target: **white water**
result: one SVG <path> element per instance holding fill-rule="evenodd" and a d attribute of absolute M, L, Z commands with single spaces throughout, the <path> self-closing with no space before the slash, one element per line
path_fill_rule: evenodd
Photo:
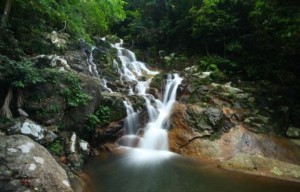
<path fill-rule="evenodd" d="M 150 117 L 150 121 L 147 125 L 144 136 L 144 140 L 140 143 L 140 147 L 144 149 L 159 150 L 168 150 L 168 135 L 167 131 L 168 127 L 168 123 L 172 108 L 176 100 L 176 92 L 179 84 L 181 83 L 182 79 L 176 74 L 174 74 L 174 78 L 173 79 L 172 75 L 168 75 L 167 82 L 164 95 L 163 103 L 159 103 L 159 99 L 155 102 L 160 104 L 156 106 L 158 113 L 152 122 Z M 149 114 L 149 116 L 153 115 L 154 114 Z"/>
<path fill-rule="evenodd" d="M 158 74 L 158 72 L 149 70 L 145 65 L 145 64 L 141 62 L 136 60 L 136 58 L 135 54 L 131 51 L 122 47 L 123 43 L 123 40 L 122 40 L 114 45 L 111 46 L 117 49 L 117 55 L 121 63 L 121 69 L 118 64 L 114 61 L 114 65 L 117 69 L 119 72 L 122 79 L 122 80 L 129 81 L 133 81 L 138 82 L 138 77 L 140 77 L 144 75 L 153 75 L 151 76 Z"/>
<path fill-rule="evenodd" d="M 88 67 L 89 71 L 91 74 L 92 75 L 96 77 L 99 77 L 99 75 L 96 65 L 93 61 L 93 51 L 97 48 L 94 46 L 92 46 L 89 57 L 87 59 Z"/>
<path fill-rule="evenodd" d="M 107 85 L 107 81 L 104 77 L 101 82 L 101 84 L 104 90 L 108 91 L 109 93 L 113 93 L 112 89 L 108 88 Z"/>
<path fill-rule="evenodd" d="M 120 74 L 120 79 L 125 81 L 137 83 L 134 90 L 130 87 L 129 91 L 129 95 L 136 94 L 140 95 L 144 97 L 149 119 L 144 130 L 143 140 L 141 138 L 138 145 L 141 150 L 134 150 L 133 158 L 144 160 L 141 156 L 146 157 L 159 155 L 153 150 L 168 151 L 168 131 L 167 133 L 169 119 L 173 105 L 176 100 L 176 92 L 179 84 L 181 83 L 182 79 L 178 74 L 170 74 L 167 76 L 164 96 L 162 101 L 155 99 L 155 97 L 147 92 L 149 89 L 152 77 L 159 72 L 149 70 L 144 63 L 136 60 L 135 54 L 131 51 L 122 47 L 123 41 L 111 46 L 116 48 L 118 52 L 118 57 L 121 63 L 121 68 L 116 60 L 114 62 L 114 66 Z M 127 117 L 125 121 L 125 126 L 126 134 L 135 134 L 138 128 L 137 117 L 137 112 L 135 112 L 132 106 L 127 100 L 123 102 L 127 112 Z M 145 76 L 149 78 L 145 81 L 139 81 L 140 76 Z M 137 152 L 141 154 L 135 154 Z"/>
<path fill-rule="evenodd" d="M 138 113 L 134 111 L 133 107 L 132 106 L 129 102 L 130 101 L 123 101 L 124 105 L 126 109 L 127 116 L 125 120 L 125 130 L 126 134 L 135 134 L 136 130 L 137 130 L 138 120 Z"/>

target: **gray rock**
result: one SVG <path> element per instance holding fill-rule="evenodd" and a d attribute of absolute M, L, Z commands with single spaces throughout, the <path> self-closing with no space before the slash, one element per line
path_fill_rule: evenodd
<path fill-rule="evenodd" d="M 87 55 L 82 51 L 68 51 L 67 53 L 66 51 L 65 57 L 72 69 L 77 70 L 75 71 L 81 72 L 87 75 L 91 75 L 90 74 L 87 61 Z"/>
<path fill-rule="evenodd" d="M 296 128 L 296 127 L 291 126 L 287 129 L 286 134 L 287 136 L 293 138 L 300 138 L 300 128 Z"/>
<path fill-rule="evenodd" d="M 211 134 L 213 131 L 213 129 L 209 124 L 204 113 L 205 109 L 204 109 L 197 105 L 190 105 L 189 107 L 188 105 L 187 111 L 186 120 L 191 128 L 202 135 L 211 135 Z"/>
<path fill-rule="evenodd" d="M 224 119 L 224 115 L 222 111 L 223 110 L 221 110 L 218 108 L 208 108 L 204 113 L 206 114 L 209 121 L 213 126 L 215 126 L 219 124 L 220 120 L 222 120 L 223 117 Z"/>
<path fill-rule="evenodd" d="M 62 119 L 64 125 L 67 131 L 74 131 L 82 133 L 86 133 L 85 126 L 86 128 L 86 123 L 87 115 L 90 114 L 94 113 L 100 105 L 101 101 L 101 95 L 100 84 L 99 80 L 96 79 L 86 75 L 78 74 L 78 78 L 79 77 L 82 84 L 82 88 L 83 92 L 87 94 L 93 98 L 87 102 L 84 106 L 73 107 L 66 110 Z"/>
<path fill-rule="evenodd" d="M 49 144 L 53 142 L 57 137 L 57 135 L 51 131 L 44 127 L 28 119 L 27 119 L 17 122 L 16 124 L 9 128 L 7 130 L 9 134 L 19 134 L 26 135 L 39 142 L 40 143 L 45 144 Z"/>
<path fill-rule="evenodd" d="M 64 169 L 59 165 L 45 148 L 35 142 L 27 136 L 19 135 L 12 135 L 10 136 L 0 136 L 0 157 L 1 161 L 0 166 L 0 191 L 39 191 L 51 192 L 56 191 L 72 192 L 73 190 L 70 185 L 70 182 Z"/>
<path fill-rule="evenodd" d="M 62 132 L 61 131 L 60 136 L 62 138 L 64 149 L 65 155 L 67 158 L 68 166 L 73 170 L 81 171 L 83 169 L 84 163 L 90 156 L 90 147 L 89 143 L 83 140 L 74 132 L 73 133 L 67 132 Z"/>
<path fill-rule="evenodd" d="M 48 33 L 46 34 L 46 38 L 51 40 L 51 43 L 57 48 L 62 49 L 66 48 L 69 36 L 69 34 L 64 33 L 60 32 L 52 31 L 52 33 Z"/>

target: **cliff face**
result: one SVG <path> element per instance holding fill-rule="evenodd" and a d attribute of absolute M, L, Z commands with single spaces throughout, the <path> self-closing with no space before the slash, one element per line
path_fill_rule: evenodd
<path fill-rule="evenodd" d="M 190 68 L 184 72 L 185 80 L 182 84 L 177 104 L 174 108 L 172 116 L 172 125 L 169 132 L 170 146 L 171 150 L 182 155 L 192 157 L 196 159 L 215 162 L 221 167 L 228 169 L 243 171 L 255 174 L 299 180 L 300 151 L 299 144 L 299 130 L 293 114 L 298 110 L 297 106 L 290 105 L 291 100 L 285 102 L 281 95 L 275 96 L 264 94 L 268 92 L 270 94 L 273 90 L 265 90 L 267 82 L 259 82 L 255 84 L 251 82 L 235 82 L 237 87 L 233 87 L 230 83 L 217 84 L 211 81 L 209 76 L 202 78 L 203 72 L 194 72 L 190 73 Z"/>

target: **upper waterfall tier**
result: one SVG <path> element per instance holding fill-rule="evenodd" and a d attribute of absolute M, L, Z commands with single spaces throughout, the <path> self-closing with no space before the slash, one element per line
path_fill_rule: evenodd
<path fill-rule="evenodd" d="M 119 59 L 120 65 L 115 59 L 114 64 L 115 68 L 117 69 L 120 75 L 120 79 L 127 81 L 132 81 L 136 82 L 134 89 L 130 88 L 129 93 L 130 95 L 134 94 L 138 94 L 144 97 L 145 101 L 145 105 L 147 109 L 148 115 L 148 121 L 143 129 L 144 129 L 143 139 L 141 139 L 138 146 L 143 149 L 160 150 L 168 150 L 168 135 L 167 131 L 169 123 L 169 119 L 173 105 L 176 100 L 176 95 L 177 89 L 182 80 L 182 78 L 177 74 L 171 74 L 167 75 L 164 92 L 163 100 L 156 99 L 153 95 L 149 94 L 148 92 L 152 77 L 158 73 L 157 71 L 153 71 L 149 70 L 143 62 L 137 61 L 135 54 L 131 51 L 127 49 L 122 47 L 123 41 L 121 41 L 112 46 L 117 49 L 117 55 Z M 133 108 L 130 103 L 131 102 L 124 101 L 124 104 L 127 110 L 127 116 L 125 120 L 125 130 L 126 134 L 135 134 L 138 129 L 137 125 L 138 119 L 138 113 Z M 143 81 L 139 80 L 141 76 L 145 76 L 146 80 Z"/>

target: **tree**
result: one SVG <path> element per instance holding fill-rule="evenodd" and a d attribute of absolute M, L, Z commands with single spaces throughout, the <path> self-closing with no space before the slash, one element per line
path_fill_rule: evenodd
<path fill-rule="evenodd" d="M 1 19 L 1 29 L 4 29 L 5 28 L 7 24 L 8 16 L 9 16 L 12 4 L 12 1 L 14 0 L 6 0 L 4 11 Z"/>
<path fill-rule="evenodd" d="M 0 67 L 1 83 L 8 87 L 6 96 L 3 104 L 0 110 L 0 116 L 7 118 L 11 118 L 12 114 L 10 108 L 10 106 L 13 96 L 14 89 L 17 94 L 17 107 L 21 109 L 22 103 L 22 95 L 21 90 L 35 84 L 39 83 L 44 82 L 44 79 L 40 70 L 34 67 L 32 62 L 28 60 L 24 59 L 19 62 L 12 60 L 5 56 L 0 56 Z"/>

